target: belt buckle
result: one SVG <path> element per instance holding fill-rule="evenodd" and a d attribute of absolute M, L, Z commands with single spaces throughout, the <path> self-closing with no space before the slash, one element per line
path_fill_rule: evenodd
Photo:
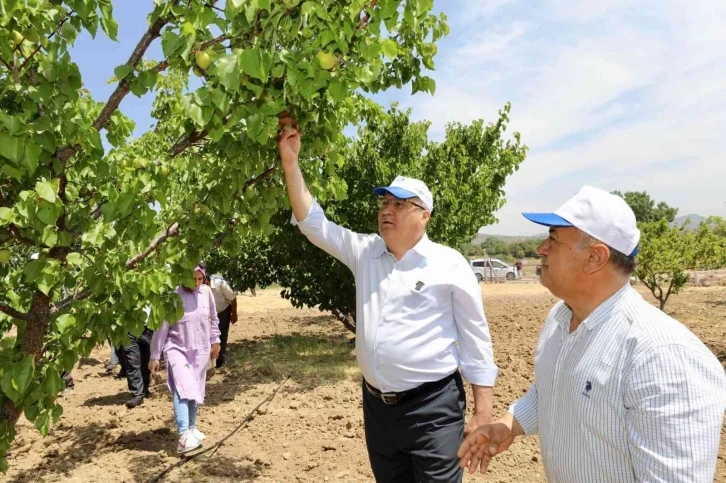
<path fill-rule="evenodd" d="M 386 404 L 390 405 L 399 403 L 398 402 L 398 395 L 394 393 L 380 393 L 380 397 L 382 401 Z"/>

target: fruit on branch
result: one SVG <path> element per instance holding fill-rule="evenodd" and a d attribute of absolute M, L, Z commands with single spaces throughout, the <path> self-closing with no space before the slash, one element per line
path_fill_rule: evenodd
<path fill-rule="evenodd" d="M 337 61 L 336 57 L 332 54 L 328 52 L 324 51 L 320 51 L 316 53 L 316 57 L 321 68 L 327 70 L 331 70 L 335 65 Z"/>

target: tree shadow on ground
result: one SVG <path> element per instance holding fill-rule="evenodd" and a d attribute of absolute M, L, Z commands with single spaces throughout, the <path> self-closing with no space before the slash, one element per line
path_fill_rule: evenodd
<path fill-rule="evenodd" d="M 291 379 L 296 383 L 296 391 L 305 392 L 319 386 L 333 383 L 350 378 L 351 370 L 356 367 L 356 359 L 347 334 L 328 335 L 328 336 L 294 333 L 286 335 L 273 335 L 232 343 L 227 346 L 227 362 L 224 368 L 217 371 L 222 377 L 213 379 L 207 382 L 207 394 L 205 404 L 212 406 L 233 400 L 237 394 L 253 389 L 255 385 L 281 382 L 289 374 L 294 373 Z"/>
<path fill-rule="evenodd" d="M 107 395 L 96 397 L 90 398 L 83 402 L 82 406 L 115 406 L 122 405 L 132 397 L 128 391 L 124 391 L 119 393 L 111 395 Z"/>
<path fill-rule="evenodd" d="M 173 481 L 216 482 L 239 481 L 252 481 L 263 475 L 264 465 L 258 461 L 253 462 L 240 458 L 230 458 L 216 454 L 210 457 L 205 454 L 198 457 L 171 472 L 174 476 Z M 160 458 L 154 454 L 136 457 L 131 459 L 130 467 L 135 476 L 134 481 L 149 481 L 176 462 L 166 460 L 164 464 L 160 464 Z M 170 475 L 166 475 L 161 481 L 168 481 Z"/>
<path fill-rule="evenodd" d="M 53 429 L 54 442 L 49 447 L 42 461 L 34 467 L 13 479 L 8 483 L 26 483 L 38 481 L 44 477 L 60 477 L 69 482 L 70 474 L 74 469 L 92 463 L 92 458 L 107 453 L 113 453 L 125 450 L 141 451 L 154 454 L 149 457 L 155 460 L 153 468 L 163 468 L 168 456 L 175 456 L 174 450 L 177 437 L 169 427 L 170 419 L 164 427 L 139 433 L 123 432 L 119 435 L 111 434 L 108 426 L 91 423 L 84 427 L 59 425 Z"/>

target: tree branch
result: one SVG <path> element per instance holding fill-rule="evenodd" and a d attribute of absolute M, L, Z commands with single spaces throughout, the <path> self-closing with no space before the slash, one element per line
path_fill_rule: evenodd
<path fill-rule="evenodd" d="M 41 48 L 42 44 L 39 42 L 37 47 L 23 63 L 19 67 L 18 71 L 22 71 L 25 66 L 34 56 Z M 70 15 L 63 18 L 59 24 L 55 31 L 51 32 L 51 34 L 46 38 L 49 40 L 56 34 L 60 31 L 64 23 L 70 19 Z"/>
<path fill-rule="evenodd" d="M 13 72 L 13 68 L 4 58 L 0 57 L 0 61 L 7 67 L 10 72 Z"/>
<path fill-rule="evenodd" d="M 109 122 L 112 114 L 117 110 L 120 103 L 130 90 L 130 84 L 127 79 L 122 79 L 119 83 L 107 102 L 103 109 L 92 125 L 96 130 L 101 131 Z M 142 37 L 125 65 L 135 68 L 152 42 L 154 40 L 160 36 L 160 32 L 163 26 L 167 23 L 167 19 L 160 17 L 149 28 Z"/>
<path fill-rule="evenodd" d="M 85 299 L 89 297 L 92 293 L 91 289 L 87 289 L 68 297 L 56 303 L 51 310 L 51 314 L 62 310 L 68 306 L 72 303 L 76 301 Z"/>
<path fill-rule="evenodd" d="M 155 239 L 145 251 L 129 259 L 125 265 L 127 269 L 133 269 L 142 261 L 159 248 L 159 246 L 165 242 L 168 238 L 177 236 L 179 233 L 179 223 L 175 222 L 166 229 L 164 233 Z"/>
<path fill-rule="evenodd" d="M 339 310 L 337 309 L 333 309 L 332 312 L 335 317 L 350 331 L 355 334 L 356 333 L 356 329 L 355 325 L 351 323 L 350 319 Z"/>
<path fill-rule="evenodd" d="M 0 312 L 3 312 L 8 315 L 16 319 L 23 320 L 30 320 L 30 314 L 21 312 L 15 309 L 4 303 L 0 303 Z"/>
<path fill-rule="evenodd" d="M 26 237 L 20 233 L 20 229 L 14 224 L 10 224 L 8 228 L 13 237 L 17 240 L 27 245 L 35 246 L 35 242 L 32 240 Z"/>
<path fill-rule="evenodd" d="M 235 201 L 239 196 L 239 194 L 251 186 L 260 181 L 266 179 L 276 170 L 276 166 L 274 165 L 269 168 L 259 175 L 246 181 L 242 188 L 233 194 L 232 200 Z M 218 234 L 215 241 L 217 247 L 221 246 L 221 245 L 224 240 L 231 232 L 240 221 L 234 219 L 229 222 L 226 230 Z"/>
<path fill-rule="evenodd" d="M 172 157 L 176 157 L 192 145 L 202 139 L 208 134 L 206 130 L 198 131 L 194 131 L 185 137 L 180 140 L 171 148 L 170 153 Z"/>

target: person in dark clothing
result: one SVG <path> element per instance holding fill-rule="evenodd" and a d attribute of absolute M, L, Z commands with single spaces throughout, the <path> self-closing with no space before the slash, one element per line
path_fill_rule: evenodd
<path fill-rule="evenodd" d="M 152 330 L 145 328 L 141 335 L 137 337 L 129 334 L 129 343 L 122 347 L 122 352 L 128 386 L 128 388 L 133 397 L 124 403 L 130 410 L 144 403 L 144 398 L 152 396 L 149 390 L 150 380 L 150 372 L 148 368 L 150 357 L 150 345 L 153 334 Z"/>
<path fill-rule="evenodd" d="M 149 390 L 150 382 L 150 372 L 148 367 L 151 353 L 151 348 L 150 346 L 153 335 L 153 331 L 145 326 L 143 331 L 138 337 L 129 333 L 129 342 L 121 348 L 120 360 L 122 368 L 125 372 L 129 391 L 132 396 L 125 404 L 127 408 L 131 409 L 143 404 L 145 398 L 152 396 Z M 143 308 L 148 319 L 150 312 L 150 307 Z"/>

